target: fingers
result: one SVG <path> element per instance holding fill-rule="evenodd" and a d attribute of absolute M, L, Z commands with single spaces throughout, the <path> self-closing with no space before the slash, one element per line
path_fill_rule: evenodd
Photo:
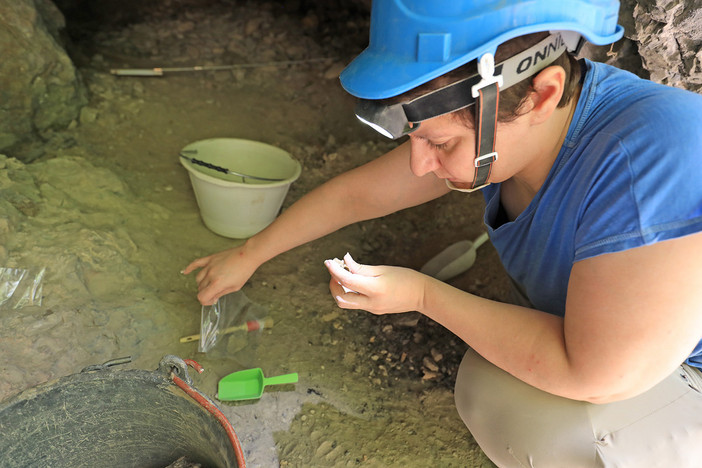
<path fill-rule="evenodd" d="M 328 260 L 325 261 L 325 265 L 327 266 L 331 273 L 337 272 L 337 276 L 341 276 L 346 279 L 351 279 L 355 275 L 366 277 L 372 277 L 379 276 L 381 273 L 378 266 L 364 265 L 358 263 L 353 259 L 349 253 L 345 253 L 343 261 L 338 259 Z"/>
<path fill-rule="evenodd" d="M 204 306 L 213 305 L 222 297 L 233 292 L 240 290 L 242 288 L 235 286 L 231 286 L 224 288 L 218 288 L 216 283 L 210 283 L 207 287 L 203 288 L 197 295 L 198 301 Z"/>
<path fill-rule="evenodd" d="M 208 263 L 209 259 L 209 257 L 203 257 L 197 259 L 193 261 L 184 269 L 181 272 L 186 275 L 190 273 L 194 270 L 198 268 L 200 268 L 204 266 Z"/>
<path fill-rule="evenodd" d="M 201 270 L 196 274 L 195 278 L 198 284 L 198 289 L 202 289 L 208 285 L 210 283 L 204 284 L 205 277 L 206 278 L 209 274 L 210 269 L 206 267 L 208 266 L 207 265 L 203 265 Z"/>
<path fill-rule="evenodd" d="M 241 267 L 241 250 L 236 248 L 193 260 L 181 273 L 188 274 L 199 268 L 195 277 L 198 288 L 198 301 L 203 305 L 212 305 L 221 297 L 232 292 L 239 291 L 248 278 L 246 266 L 246 262 L 243 263 L 244 268 Z M 238 251 L 239 255 L 235 255 Z"/>
<path fill-rule="evenodd" d="M 332 277 L 330 284 L 330 289 L 338 305 L 343 308 L 361 309 L 368 310 L 370 298 L 378 286 L 373 284 L 377 282 L 377 277 L 381 274 L 380 267 L 359 264 L 347 253 L 344 257 L 343 262 L 337 259 L 331 260 L 327 260 L 324 262 Z"/>
<path fill-rule="evenodd" d="M 325 260 L 324 263 L 331 275 L 333 280 L 337 282 L 344 290 L 344 292 L 361 292 L 362 286 L 361 282 L 364 277 L 359 275 L 357 275 L 344 268 L 343 264 L 337 259 L 332 260 Z"/>
<path fill-rule="evenodd" d="M 215 304 L 219 298 L 225 294 L 220 294 L 214 291 L 212 291 L 207 288 L 197 294 L 197 299 L 203 306 L 207 306 Z"/>
<path fill-rule="evenodd" d="M 210 275 L 212 256 L 200 258 L 195 260 L 184 269 L 180 272 L 185 275 L 189 274 L 196 269 L 200 268 L 195 277 L 195 279 L 198 284 L 198 290 L 201 291 L 209 286 L 210 282 L 205 280 Z"/>
<path fill-rule="evenodd" d="M 218 297 L 211 297 L 203 295 L 203 293 L 201 293 L 197 295 L 198 302 L 199 301 L 200 302 L 202 306 L 209 306 L 213 305 L 218 301 Z"/>
<path fill-rule="evenodd" d="M 355 292 L 348 292 L 333 278 L 329 282 L 330 291 L 338 306 L 345 309 L 364 309 L 364 303 L 367 302 L 367 298 Z"/>
<path fill-rule="evenodd" d="M 227 293 L 225 292 L 217 290 L 215 282 L 210 278 L 211 270 L 210 266 L 211 256 L 195 259 L 181 272 L 186 275 L 199 268 L 200 268 L 195 277 L 198 287 L 198 293 L 197 297 L 199 302 L 203 305 L 211 305 L 217 302 L 218 298 Z"/>
<path fill-rule="evenodd" d="M 213 288 L 214 284 L 209 282 L 205 283 L 200 281 L 198 284 L 198 290 L 197 299 L 203 306 L 210 305 L 214 304 L 221 295 L 217 293 L 216 288 Z"/>
<path fill-rule="evenodd" d="M 358 263 L 352 258 L 351 254 L 347 252 L 343 258 L 344 262 L 348 268 L 349 271 L 355 274 L 358 274 L 366 276 L 377 276 L 378 274 L 376 266 L 367 265 L 363 265 Z"/>

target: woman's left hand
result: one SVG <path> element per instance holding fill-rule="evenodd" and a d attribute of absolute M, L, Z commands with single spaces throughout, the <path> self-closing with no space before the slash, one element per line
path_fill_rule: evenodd
<path fill-rule="evenodd" d="M 348 252 L 344 257 L 347 270 L 338 261 L 328 260 L 324 262 L 331 275 L 330 290 L 339 307 L 347 309 L 362 309 L 377 315 L 421 310 L 424 296 L 424 290 L 427 276 L 411 269 L 398 267 L 362 265 L 354 261 Z M 346 292 L 343 288 L 347 288 L 351 292 Z"/>

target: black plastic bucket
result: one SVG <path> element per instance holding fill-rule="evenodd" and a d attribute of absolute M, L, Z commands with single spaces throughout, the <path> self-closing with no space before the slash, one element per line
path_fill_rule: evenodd
<path fill-rule="evenodd" d="M 0 404 L 0 466 L 5 468 L 16 467 L 51 467 L 55 468 L 96 467 L 155 467 L 164 468 L 184 455 L 188 461 L 200 464 L 204 467 L 237 468 L 234 449 L 225 429 L 214 416 L 174 384 L 159 365 L 159 371 L 101 369 L 74 374 L 25 391 Z"/>

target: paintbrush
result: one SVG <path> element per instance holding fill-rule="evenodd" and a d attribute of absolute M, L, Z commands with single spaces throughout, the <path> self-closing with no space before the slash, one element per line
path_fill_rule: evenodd
<path fill-rule="evenodd" d="M 266 328 L 271 328 L 273 325 L 273 318 L 266 318 L 259 320 L 251 320 L 239 325 L 228 327 L 220 331 L 219 334 L 223 335 L 235 333 L 241 331 L 249 332 L 259 330 Z M 202 337 L 199 333 L 194 335 L 186 336 L 180 338 L 180 343 L 185 343 L 197 341 Z"/>

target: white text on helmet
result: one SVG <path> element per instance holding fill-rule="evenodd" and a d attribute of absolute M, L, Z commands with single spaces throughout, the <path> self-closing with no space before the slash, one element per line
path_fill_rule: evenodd
<path fill-rule="evenodd" d="M 537 64 L 540 60 L 544 60 L 549 57 L 553 53 L 555 53 L 565 45 L 561 35 L 553 35 L 554 41 L 544 46 L 542 50 L 538 50 L 534 52 L 533 56 L 529 56 L 520 61 L 517 67 L 517 73 L 520 74 L 525 72 Z"/>

